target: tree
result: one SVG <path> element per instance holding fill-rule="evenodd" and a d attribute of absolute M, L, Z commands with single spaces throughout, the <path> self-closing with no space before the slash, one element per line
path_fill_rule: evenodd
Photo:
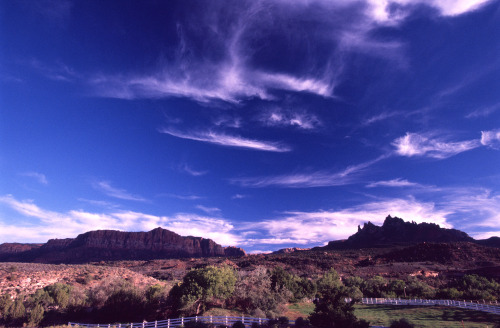
<path fill-rule="evenodd" d="M 271 273 L 271 286 L 272 290 L 276 292 L 280 292 L 285 289 L 291 292 L 293 296 L 290 300 L 293 301 L 297 301 L 307 297 L 313 298 L 316 292 L 316 287 L 313 282 L 306 278 L 302 278 L 298 276 L 288 272 L 281 267 L 276 267 Z"/>
<path fill-rule="evenodd" d="M 328 293 L 333 289 L 337 289 L 343 286 L 342 282 L 338 273 L 333 269 L 331 269 L 331 270 L 325 273 L 317 282 L 317 290 L 318 296 L 322 296 L 323 294 Z"/>
<path fill-rule="evenodd" d="M 239 278 L 236 284 L 232 299 L 235 305 L 243 311 L 257 317 L 275 317 L 281 312 L 281 308 L 291 297 L 291 292 L 284 288 L 278 291 L 271 289 L 271 276 L 265 267 L 258 266 L 254 271 L 243 271 L 239 273 Z"/>
<path fill-rule="evenodd" d="M 145 298 L 142 291 L 130 284 L 131 285 L 126 285 L 112 293 L 106 301 L 101 312 L 103 321 L 135 321 L 142 320 L 143 318 L 145 307 Z"/>
<path fill-rule="evenodd" d="M 64 284 L 60 283 L 56 283 L 48 286 L 43 289 L 48 293 L 48 294 L 54 301 L 55 305 L 61 308 L 62 309 L 64 309 L 69 305 L 70 295 L 72 288 L 71 286 Z"/>
<path fill-rule="evenodd" d="M 25 317 L 26 313 L 26 311 L 25 307 L 23 303 L 22 297 L 18 296 L 14 302 L 11 306 L 9 310 L 9 319 L 14 322 L 17 323 L 21 322 Z"/>
<path fill-rule="evenodd" d="M 316 307 L 314 311 L 309 318 L 310 322 L 314 327 L 321 328 L 369 328 L 369 323 L 363 320 L 358 320 L 354 314 L 353 302 L 346 303 L 344 299 L 348 296 L 347 289 L 343 286 L 336 288 L 332 288 L 328 290 L 324 289 L 322 291 L 322 297 L 318 299 L 314 302 Z"/>
<path fill-rule="evenodd" d="M 37 327 L 38 325 L 42 320 L 44 316 L 44 309 L 42 305 L 41 304 L 37 304 L 30 312 L 28 318 L 28 322 L 29 326 L 33 327 Z"/>
<path fill-rule="evenodd" d="M 8 294 L 6 293 L 0 297 L 0 318 L 4 318 L 4 319 L 8 317 L 10 312 L 10 309 L 13 304 L 13 302 L 11 296 Z"/>
<path fill-rule="evenodd" d="M 206 309 L 210 302 L 220 301 L 224 301 L 231 296 L 235 288 L 236 277 L 233 270 L 229 267 L 218 268 L 213 266 L 209 266 L 204 268 L 192 270 L 185 275 L 181 284 L 174 286 L 169 294 L 169 298 L 173 304 L 174 308 L 178 311 L 194 312 L 197 316 Z"/>
<path fill-rule="evenodd" d="M 381 297 L 384 292 L 385 294 L 385 292 L 387 288 L 387 282 L 383 277 L 379 276 L 375 276 L 375 277 L 369 279 L 369 280 L 365 281 L 362 287 L 363 294 L 367 297 Z"/>

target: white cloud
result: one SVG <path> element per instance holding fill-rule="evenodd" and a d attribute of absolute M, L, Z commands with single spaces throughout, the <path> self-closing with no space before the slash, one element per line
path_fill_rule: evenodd
<path fill-rule="evenodd" d="M 198 200 L 203 198 L 203 197 L 196 195 L 182 195 L 166 193 L 164 194 L 160 194 L 156 196 L 159 197 L 167 197 L 179 199 L 184 200 Z"/>
<path fill-rule="evenodd" d="M 231 199 L 240 199 L 247 198 L 248 196 L 240 194 L 236 194 L 232 196 Z"/>
<path fill-rule="evenodd" d="M 442 207 L 460 217 L 467 218 L 460 225 L 465 229 L 469 229 L 473 231 L 478 228 L 490 228 L 497 229 L 500 223 L 500 195 L 497 194 L 487 189 L 476 189 L 465 188 L 461 189 L 443 190 L 446 194 L 444 198 Z"/>
<path fill-rule="evenodd" d="M 368 188 L 381 187 L 410 187 L 421 186 L 421 185 L 417 183 L 411 182 L 405 179 L 398 178 L 398 179 L 389 180 L 385 181 L 381 181 L 373 182 L 365 186 Z"/>
<path fill-rule="evenodd" d="M 257 117 L 258 121 L 267 126 L 290 126 L 295 127 L 306 130 L 310 130 L 315 128 L 321 125 L 320 121 L 315 115 L 302 111 L 298 111 L 288 110 L 280 108 L 272 108 L 264 110 L 262 114 Z"/>
<path fill-rule="evenodd" d="M 258 188 L 269 187 L 302 188 L 333 186 L 339 186 L 346 185 L 358 182 L 361 174 L 370 166 L 387 157 L 385 156 L 381 156 L 373 160 L 348 167 L 342 171 L 336 172 L 319 171 L 307 173 L 298 173 L 274 176 L 258 177 L 234 178 L 230 180 L 233 183 L 246 187 Z"/>
<path fill-rule="evenodd" d="M 485 146 L 487 146 L 494 149 L 500 149 L 500 129 L 496 129 L 496 130 L 485 131 L 481 131 L 481 144 Z"/>
<path fill-rule="evenodd" d="M 409 11 L 402 8 L 394 7 L 395 4 L 402 6 L 410 6 L 420 4 L 424 4 L 432 7 L 436 9 L 444 16 L 454 16 L 466 13 L 477 9 L 482 5 L 490 1 L 488 0 L 368 0 L 367 3 L 369 3 L 371 7 L 371 16 L 376 22 L 384 24 L 396 24 L 406 17 Z"/>
<path fill-rule="evenodd" d="M 496 230 L 498 231 L 493 231 L 481 232 L 472 234 L 472 237 L 475 239 L 479 240 L 484 239 L 488 239 L 491 237 L 500 237 L 500 230 Z"/>
<path fill-rule="evenodd" d="M 48 180 L 45 175 L 37 172 L 24 172 L 26 173 L 22 173 L 19 175 L 29 177 L 34 179 L 38 181 L 37 182 L 44 185 L 48 185 Z"/>
<path fill-rule="evenodd" d="M 455 142 L 448 141 L 442 137 L 438 137 L 432 134 L 427 134 L 407 133 L 405 136 L 398 138 L 392 143 L 395 148 L 398 155 L 410 157 L 417 156 L 422 156 L 440 159 L 444 159 L 469 150 L 479 147 L 482 144 L 477 140 L 470 140 Z"/>
<path fill-rule="evenodd" d="M 199 171 L 192 168 L 188 165 L 186 164 L 184 164 L 180 166 L 180 169 L 185 172 L 193 176 L 200 176 L 204 175 L 208 173 L 207 171 Z"/>
<path fill-rule="evenodd" d="M 159 131 L 163 133 L 180 138 L 204 142 L 230 147 L 244 148 L 263 151 L 280 152 L 287 152 L 291 150 L 289 147 L 276 142 L 268 142 L 249 139 L 237 136 L 233 136 L 225 134 L 217 133 L 210 131 L 206 132 L 184 133 L 164 128 Z"/>
<path fill-rule="evenodd" d="M 208 207 L 201 205 L 196 205 L 196 208 L 203 211 L 204 212 L 211 215 L 215 215 L 220 213 L 222 211 L 218 208 L 214 207 Z"/>
<path fill-rule="evenodd" d="M 43 242 L 51 238 L 60 238 L 75 237 L 79 234 L 88 231 L 102 229 L 107 229 L 127 231 L 148 231 L 160 226 L 184 236 L 190 235 L 213 239 L 214 241 L 223 245 L 238 245 L 240 241 L 239 237 L 233 233 L 234 228 L 232 224 L 224 219 L 185 213 L 179 213 L 172 216 L 159 216 L 131 211 L 114 211 L 107 213 L 93 213 L 80 210 L 73 210 L 63 213 L 45 210 L 37 206 L 31 201 L 20 201 L 9 195 L 0 197 L 0 202 L 6 205 L 23 216 L 30 219 L 26 222 L 20 219 L 14 224 L 9 224 L 4 218 L 0 218 L 0 240 L 7 242 Z M 38 223 L 32 218 L 39 219 Z"/>
<path fill-rule="evenodd" d="M 486 117 L 493 113 L 499 110 L 500 110 L 500 103 L 482 108 L 477 109 L 464 117 L 468 118 Z"/>
<path fill-rule="evenodd" d="M 332 240 L 344 239 L 357 232 L 357 226 L 369 221 L 380 226 L 388 215 L 400 217 L 407 221 L 424 222 L 430 222 L 438 224 L 442 227 L 450 228 L 451 224 L 447 221 L 446 216 L 451 212 L 436 208 L 435 203 L 421 202 L 411 198 L 409 199 L 391 199 L 368 203 L 341 210 L 331 211 L 303 212 L 287 212 L 283 218 L 263 221 L 247 228 L 261 229 L 272 238 L 268 237 L 250 240 L 249 243 L 276 244 L 323 244 Z"/>
<path fill-rule="evenodd" d="M 140 196 L 131 194 L 126 191 L 126 190 L 113 187 L 108 181 L 98 181 L 91 184 L 97 190 L 111 197 L 126 200 L 139 201 L 143 202 L 147 201 L 146 199 Z"/>

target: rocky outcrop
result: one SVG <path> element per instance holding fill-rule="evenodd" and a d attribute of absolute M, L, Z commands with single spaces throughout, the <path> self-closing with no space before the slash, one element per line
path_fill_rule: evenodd
<path fill-rule="evenodd" d="M 293 253 L 299 251 L 306 251 L 311 249 L 309 248 L 300 248 L 295 247 L 291 248 L 284 248 L 277 251 L 273 252 L 273 254 L 284 254 Z"/>
<path fill-rule="evenodd" d="M 148 232 L 127 232 L 111 230 L 100 230 L 87 232 L 79 235 L 73 239 L 52 239 L 38 249 L 21 253 L 18 257 L 12 254 L 0 258 L 4 261 L 28 261 L 44 263 L 81 263 L 99 261 L 126 260 L 146 260 L 172 258 L 230 256 L 246 256 L 244 250 L 234 247 L 223 247 L 211 240 L 200 237 L 184 237 L 163 228 L 157 228 Z"/>
<path fill-rule="evenodd" d="M 16 254 L 28 251 L 39 248 L 44 244 L 14 243 L 2 243 L 4 244 L 0 244 L 0 255 L 12 254 Z"/>
<path fill-rule="evenodd" d="M 382 226 L 377 226 L 369 222 L 364 224 L 362 228 L 358 225 L 358 232 L 351 236 L 346 240 L 330 242 L 326 247 L 328 249 L 346 249 L 374 247 L 384 247 L 398 245 L 405 245 L 426 242 L 442 243 L 453 242 L 474 242 L 474 239 L 469 236 L 464 232 L 454 229 L 447 229 L 439 227 L 439 225 L 431 223 L 424 223 L 406 222 L 399 218 L 388 216 L 385 220 Z"/>
<path fill-rule="evenodd" d="M 480 245 L 492 247 L 500 248 L 500 237 L 489 237 L 491 238 L 481 240 L 477 240 L 476 243 L 480 244 Z"/>

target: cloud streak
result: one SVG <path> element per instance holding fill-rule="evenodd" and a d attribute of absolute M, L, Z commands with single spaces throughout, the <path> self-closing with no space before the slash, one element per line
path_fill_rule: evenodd
<path fill-rule="evenodd" d="M 438 137 L 433 134 L 406 133 L 406 135 L 395 140 L 392 144 L 396 148 L 395 153 L 401 156 L 412 157 L 416 156 L 425 157 L 429 157 L 437 159 L 444 159 L 466 151 L 474 149 L 481 146 L 480 140 L 470 140 L 454 142 L 441 137 Z"/>
<path fill-rule="evenodd" d="M 258 177 L 234 178 L 230 180 L 230 182 L 244 187 L 259 188 L 270 187 L 293 188 L 307 188 L 333 186 L 339 186 L 357 183 L 360 177 L 367 168 L 385 158 L 387 156 L 382 156 L 370 161 L 348 167 L 342 171 L 336 172 L 319 171 L 307 173 L 297 173 L 282 175 Z"/>
<path fill-rule="evenodd" d="M 120 199 L 125 200 L 138 201 L 143 202 L 147 201 L 146 199 L 140 196 L 132 194 L 123 189 L 116 188 L 112 186 L 111 186 L 110 182 L 106 181 L 97 181 L 99 182 L 94 182 L 92 185 L 95 189 L 111 197 Z"/>
<path fill-rule="evenodd" d="M 45 175 L 37 172 L 27 172 L 19 174 L 22 176 L 29 177 L 34 179 L 39 183 L 44 185 L 48 185 L 48 180 Z"/>
<path fill-rule="evenodd" d="M 373 182 L 365 186 L 368 188 L 383 187 L 410 187 L 423 186 L 417 183 L 411 182 L 405 179 L 398 178 L 398 179 L 389 180 L 385 181 L 381 181 Z"/>
<path fill-rule="evenodd" d="M 299 111 L 295 111 L 278 108 L 274 108 L 263 110 L 262 114 L 258 116 L 257 120 L 262 124 L 266 126 L 288 127 L 289 126 L 294 127 L 305 130 L 312 130 L 322 125 L 319 119 L 315 115 L 308 113 Z"/>
<path fill-rule="evenodd" d="M 288 146 L 275 142 L 268 142 L 244 138 L 242 137 L 213 132 L 212 131 L 204 132 L 184 133 L 170 129 L 164 128 L 159 130 L 159 132 L 179 138 L 204 142 L 227 147 L 232 147 L 273 152 L 287 152 L 291 150 Z"/>

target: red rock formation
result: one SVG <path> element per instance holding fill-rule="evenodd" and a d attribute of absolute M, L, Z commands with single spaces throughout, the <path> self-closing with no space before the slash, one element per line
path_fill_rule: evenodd
<path fill-rule="evenodd" d="M 146 260 L 168 258 L 230 256 L 242 256 L 246 255 L 242 249 L 234 247 L 223 247 L 211 240 L 200 237 L 183 237 L 171 231 L 161 228 L 157 228 L 148 232 L 126 232 L 111 230 L 100 230 L 87 232 L 79 235 L 74 239 L 52 239 L 37 250 L 25 252 L 20 256 L 5 256 L 0 259 L 6 261 L 29 261 L 45 263 L 82 263 L 96 261 L 119 260 Z"/>

